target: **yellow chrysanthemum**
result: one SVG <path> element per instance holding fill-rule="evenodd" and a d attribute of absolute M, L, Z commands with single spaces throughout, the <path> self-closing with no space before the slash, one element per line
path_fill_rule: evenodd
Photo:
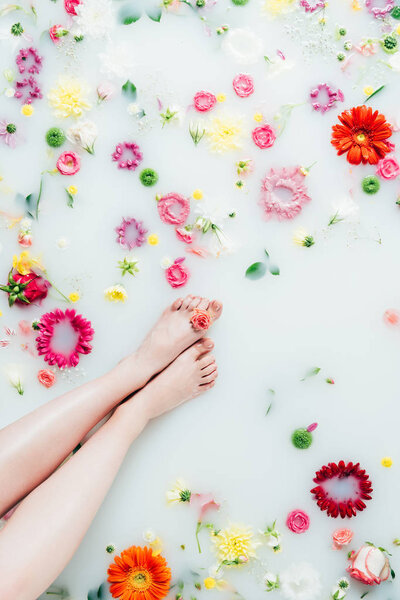
<path fill-rule="evenodd" d="M 263 6 L 264 10 L 273 15 L 278 15 L 286 13 L 294 9 L 296 5 L 295 0 L 265 0 Z"/>
<path fill-rule="evenodd" d="M 217 534 L 211 532 L 211 539 L 214 545 L 214 549 L 220 562 L 227 561 L 236 561 L 243 562 L 256 556 L 256 549 L 259 543 L 254 540 L 254 535 L 252 529 L 248 527 L 233 524 L 228 527 L 219 531 Z"/>
<path fill-rule="evenodd" d="M 112 286 L 103 291 L 106 299 L 111 302 L 124 302 L 128 298 L 128 294 L 123 286 L 118 284 L 119 285 Z"/>
<path fill-rule="evenodd" d="M 78 191 L 77 187 L 73 185 L 70 185 L 67 189 L 68 193 L 72 195 L 76 195 Z"/>
<path fill-rule="evenodd" d="M 366 96 L 370 96 L 373 92 L 374 90 L 372 86 L 365 86 L 363 89 L 363 91 Z"/>
<path fill-rule="evenodd" d="M 216 580 L 212 577 L 206 577 L 203 582 L 206 589 L 212 589 L 216 587 Z"/>
<path fill-rule="evenodd" d="M 84 112 L 91 109 L 91 105 L 87 99 L 88 88 L 86 84 L 74 78 L 64 76 L 60 78 L 56 87 L 51 89 L 48 98 L 49 103 L 54 109 L 56 117 L 61 118 L 66 118 L 70 116 L 81 117 Z"/>
<path fill-rule="evenodd" d="M 44 272 L 44 267 L 41 262 L 40 258 L 31 257 L 29 251 L 22 251 L 20 256 L 14 255 L 13 260 L 12 266 L 18 273 L 22 275 L 26 275 L 35 267 Z"/>
<path fill-rule="evenodd" d="M 388 468 L 392 466 L 393 462 L 391 458 L 392 457 L 383 457 L 381 461 L 382 466 L 383 466 Z"/>
<path fill-rule="evenodd" d="M 243 121 L 241 117 L 236 117 L 228 115 L 221 115 L 223 116 L 213 118 L 210 126 L 207 130 L 206 134 L 212 151 L 217 153 L 221 153 L 242 148 L 241 147 L 241 138 L 243 134 Z"/>
<path fill-rule="evenodd" d="M 28 117 L 33 115 L 34 111 L 34 107 L 30 104 L 26 104 L 21 107 L 21 114 Z"/>
<path fill-rule="evenodd" d="M 262 122 L 263 118 L 263 117 L 262 113 L 258 112 L 256 112 L 253 117 L 254 121 L 258 122 Z"/>
<path fill-rule="evenodd" d="M 75 302 L 79 301 L 80 297 L 79 293 L 77 292 L 71 292 L 68 297 L 71 302 L 75 303 Z"/>
<path fill-rule="evenodd" d="M 201 200 L 203 198 L 203 194 L 202 190 L 196 188 L 192 194 L 193 199 L 197 200 Z"/>
<path fill-rule="evenodd" d="M 157 234 L 150 234 L 147 239 L 148 244 L 152 246 L 155 246 L 159 244 L 159 238 Z"/>
<path fill-rule="evenodd" d="M 217 94 L 216 98 L 219 103 L 225 102 L 226 98 L 226 95 L 222 93 L 218 94 Z"/>

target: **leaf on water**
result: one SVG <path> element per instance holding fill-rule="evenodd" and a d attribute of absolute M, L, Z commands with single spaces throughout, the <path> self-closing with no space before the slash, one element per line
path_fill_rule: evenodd
<path fill-rule="evenodd" d="M 162 13 L 161 9 L 156 7 L 152 10 L 150 10 L 146 11 L 147 16 L 152 20 L 156 22 L 160 22 L 162 14 Z"/>
<path fill-rule="evenodd" d="M 314 367 L 306 373 L 306 375 L 299 381 L 304 381 L 310 377 L 316 376 L 321 370 L 322 369 L 318 367 Z"/>
<path fill-rule="evenodd" d="M 268 249 L 264 249 L 264 252 L 269 259 L 269 254 L 267 250 Z"/>
<path fill-rule="evenodd" d="M 270 273 L 275 276 L 276 276 L 280 275 L 280 270 L 278 266 L 276 265 L 271 265 L 269 268 Z"/>
<path fill-rule="evenodd" d="M 137 90 L 135 85 L 128 79 L 121 89 L 122 89 L 122 93 L 130 97 L 131 100 L 135 100 L 137 95 Z"/>
<path fill-rule="evenodd" d="M 246 269 L 245 275 L 247 278 L 255 280 L 262 278 L 265 274 L 267 270 L 267 267 L 265 263 L 261 262 L 255 262 Z"/>
<path fill-rule="evenodd" d="M 139 12 L 133 6 L 127 5 L 129 6 L 123 6 L 120 10 L 118 16 L 120 22 L 124 25 L 129 25 L 139 20 L 141 16 L 141 12 Z"/>

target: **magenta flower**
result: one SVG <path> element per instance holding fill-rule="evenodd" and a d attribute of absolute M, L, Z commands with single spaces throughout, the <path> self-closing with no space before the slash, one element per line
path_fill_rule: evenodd
<path fill-rule="evenodd" d="M 71 152 L 63 152 L 60 156 L 57 161 L 56 166 L 59 172 L 63 175 L 71 176 L 76 174 L 80 169 L 80 158 L 75 152 L 69 151 Z"/>
<path fill-rule="evenodd" d="M 145 241 L 145 236 L 147 232 L 143 225 L 143 222 L 139 221 L 132 217 L 133 218 L 123 218 L 122 222 L 115 230 L 117 233 L 117 242 L 122 246 L 124 246 L 130 250 L 131 250 L 135 247 L 141 247 Z"/>
<path fill-rule="evenodd" d="M 324 8 L 326 4 L 326 0 L 300 0 L 300 5 L 304 8 L 306 12 L 310 12 L 311 13 L 315 11 L 320 8 Z"/>
<path fill-rule="evenodd" d="M 173 264 L 165 271 L 167 281 L 173 289 L 178 288 L 184 286 L 187 282 L 190 276 L 190 274 L 186 267 L 183 264 L 185 258 L 177 258 Z"/>
<path fill-rule="evenodd" d="M 295 167 L 276 169 L 271 168 L 269 172 L 262 182 L 260 203 L 264 210 L 266 217 L 269 218 L 275 214 L 280 219 L 290 219 L 295 217 L 301 210 L 304 204 L 311 200 L 304 182 L 304 175 L 302 175 L 298 166 Z M 280 194 L 281 190 L 290 192 L 289 198 L 282 198 Z"/>
<path fill-rule="evenodd" d="M 118 163 L 118 168 L 122 169 L 126 169 L 134 171 L 138 166 L 141 162 L 143 157 L 138 145 L 133 142 L 122 142 L 117 145 L 113 154 L 112 155 L 112 160 Z"/>
<path fill-rule="evenodd" d="M 88 343 L 93 339 L 94 331 L 90 322 L 81 315 L 76 314 L 76 310 L 68 309 L 64 312 L 59 308 L 42 316 L 38 326 L 40 332 L 36 340 L 36 344 L 39 355 L 43 355 L 45 361 L 52 365 L 57 365 L 61 369 L 78 366 L 79 360 L 79 354 L 89 354 L 93 347 Z M 57 339 L 57 331 L 60 327 L 65 332 L 66 327 L 70 330 L 69 335 L 73 340 L 72 347 L 68 350 L 64 349 L 66 344 Z"/>
<path fill-rule="evenodd" d="M 314 110 L 319 111 L 323 114 L 329 110 L 334 106 L 335 102 L 344 101 L 344 95 L 340 89 L 335 90 L 327 84 L 325 82 L 324 84 L 320 84 L 315 88 L 311 90 L 310 95 L 311 103 Z M 323 102 L 320 97 L 324 97 L 325 99 Z"/>
<path fill-rule="evenodd" d="M 365 0 L 365 5 L 368 11 L 376 18 L 383 18 L 394 8 L 395 4 L 394 0 L 385 0 L 385 7 L 375 0 Z"/>
<path fill-rule="evenodd" d="M 24 79 L 16 82 L 15 87 L 15 92 L 14 97 L 18 99 L 22 99 L 23 104 L 31 104 L 34 99 L 41 99 L 43 96 L 40 88 L 36 79 L 32 76 Z"/>
<path fill-rule="evenodd" d="M 190 211 L 190 203 L 188 199 L 177 193 L 172 192 L 162 197 L 158 202 L 157 208 L 161 219 L 165 224 L 182 225 L 186 220 Z"/>
<path fill-rule="evenodd" d="M 20 74 L 27 73 L 34 74 L 34 73 L 38 74 L 42 67 L 42 57 L 38 53 L 36 49 L 32 47 L 29 48 L 21 49 L 18 54 L 16 58 L 16 63 L 18 67 Z"/>
<path fill-rule="evenodd" d="M 236 75 L 232 82 L 234 91 L 238 96 L 243 98 L 251 95 L 254 91 L 254 81 L 252 77 L 247 74 L 241 73 Z"/>
<path fill-rule="evenodd" d="M 15 148 L 17 142 L 17 138 L 16 134 L 17 128 L 15 124 L 9 123 L 5 120 L 0 120 L 0 136 L 4 143 L 11 147 L 11 148 Z"/>

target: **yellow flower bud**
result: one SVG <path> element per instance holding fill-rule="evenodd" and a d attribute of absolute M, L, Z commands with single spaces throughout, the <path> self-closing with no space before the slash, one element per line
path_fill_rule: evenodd
<path fill-rule="evenodd" d="M 150 234 L 147 239 L 147 241 L 149 245 L 154 246 L 158 245 L 159 241 L 159 238 L 157 234 Z"/>
<path fill-rule="evenodd" d="M 204 587 L 207 589 L 211 589 L 215 588 L 216 584 L 216 580 L 215 579 L 211 577 L 208 577 L 204 579 Z"/>
<path fill-rule="evenodd" d="M 70 185 L 67 189 L 67 190 L 69 193 L 69 194 L 73 195 L 77 194 L 78 190 L 76 186 L 72 185 Z"/>
<path fill-rule="evenodd" d="M 74 303 L 78 301 L 80 298 L 80 297 L 79 293 L 75 292 L 71 292 L 68 297 L 70 301 Z"/>
<path fill-rule="evenodd" d="M 33 115 L 34 111 L 34 107 L 30 104 L 26 104 L 21 107 L 21 114 L 22 114 L 29 117 Z"/>
<path fill-rule="evenodd" d="M 393 463 L 392 458 L 387 456 L 388 457 L 383 457 L 381 461 L 382 466 L 387 468 L 391 467 Z"/>
<path fill-rule="evenodd" d="M 226 95 L 222 93 L 221 93 L 216 96 L 217 102 L 221 102 L 219 103 L 225 102 L 226 98 Z"/>
<path fill-rule="evenodd" d="M 201 200 L 203 198 L 203 194 L 202 190 L 198 189 L 197 189 L 192 193 L 192 197 L 196 200 Z"/>

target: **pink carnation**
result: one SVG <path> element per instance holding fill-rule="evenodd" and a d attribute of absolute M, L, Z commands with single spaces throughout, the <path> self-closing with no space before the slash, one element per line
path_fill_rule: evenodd
<path fill-rule="evenodd" d="M 195 94 L 193 102 L 195 109 L 199 112 L 206 112 L 212 109 L 215 105 L 217 101 L 215 95 L 209 92 L 204 91 L 200 91 Z"/>
<path fill-rule="evenodd" d="M 171 285 L 172 288 L 178 288 L 184 286 L 187 282 L 190 276 L 189 272 L 183 264 L 184 258 L 177 258 L 173 264 L 165 271 L 166 275 L 167 282 Z"/>
<path fill-rule="evenodd" d="M 76 15 L 76 7 L 80 4 L 80 0 L 64 0 L 64 6 L 67 13 L 72 15 Z"/>
<path fill-rule="evenodd" d="M 384 179 L 388 180 L 395 179 L 400 173 L 400 167 L 397 160 L 393 154 L 392 154 L 385 157 L 378 162 L 377 167 L 376 173 Z"/>
<path fill-rule="evenodd" d="M 300 510 L 295 510 L 288 514 L 286 523 L 287 527 L 293 532 L 299 534 L 304 532 L 308 530 L 310 522 L 308 515 L 304 511 Z"/>
<path fill-rule="evenodd" d="M 240 73 L 233 79 L 233 87 L 236 94 L 240 97 L 247 97 L 254 93 L 254 81 L 252 77 L 248 74 Z"/>
<path fill-rule="evenodd" d="M 275 133 L 271 126 L 266 124 L 255 128 L 252 133 L 252 137 L 254 142 L 259 148 L 263 149 L 271 147 L 274 143 L 276 139 Z"/>
<path fill-rule="evenodd" d="M 158 202 L 158 211 L 161 219 L 165 224 L 182 225 L 186 220 L 190 211 L 190 203 L 188 199 L 176 193 L 172 192 L 162 197 Z"/>
<path fill-rule="evenodd" d="M 59 172 L 63 175 L 69 175 L 67 176 L 75 175 L 80 169 L 80 158 L 75 152 L 69 151 L 71 152 L 63 152 L 58 159 L 56 165 Z"/>

